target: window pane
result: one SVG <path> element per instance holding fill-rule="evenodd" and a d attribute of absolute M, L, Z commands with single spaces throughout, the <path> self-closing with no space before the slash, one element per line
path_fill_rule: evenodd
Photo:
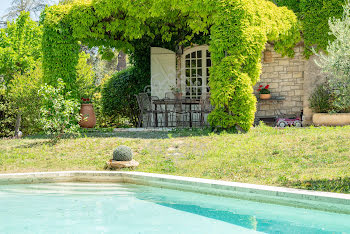
<path fill-rule="evenodd" d="M 190 77 L 190 69 L 186 69 L 186 77 Z"/>
<path fill-rule="evenodd" d="M 192 86 L 196 86 L 196 83 L 197 79 L 195 78 L 190 79 L 192 80 L 191 85 Z"/>
<path fill-rule="evenodd" d="M 207 59 L 207 64 L 206 65 L 207 67 L 211 67 L 211 59 Z"/>
<path fill-rule="evenodd" d="M 202 58 L 202 51 L 200 50 L 201 51 L 197 51 L 197 58 Z"/>
<path fill-rule="evenodd" d="M 198 77 L 202 77 L 202 69 L 197 69 L 197 73 Z"/>
<path fill-rule="evenodd" d="M 186 79 L 186 86 L 190 86 L 190 79 Z"/>
<path fill-rule="evenodd" d="M 188 54 L 187 56 L 186 54 L 186 59 L 189 59 L 190 58 L 190 54 Z"/>
<path fill-rule="evenodd" d="M 200 88 L 202 87 L 198 88 L 198 96 L 201 96 L 202 94 L 202 88 Z"/>
<path fill-rule="evenodd" d="M 202 61 L 203 60 L 199 59 L 197 61 L 197 67 L 202 67 Z"/>
<path fill-rule="evenodd" d="M 209 68 L 206 69 L 207 73 L 208 78 L 210 76 L 209 69 Z"/>
<path fill-rule="evenodd" d="M 191 71 L 191 75 L 192 77 L 196 77 L 196 69 L 192 69 Z"/>
<path fill-rule="evenodd" d="M 186 68 L 190 68 L 190 60 L 186 60 L 185 66 Z"/>
<path fill-rule="evenodd" d="M 192 52 L 191 54 L 191 58 L 196 58 L 196 52 Z"/>
<path fill-rule="evenodd" d="M 206 53 L 206 57 L 210 58 L 211 55 L 209 51 L 207 49 Z"/>
<path fill-rule="evenodd" d="M 197 80 L 197 86 L 202 86 L 202 80 L 203 79 L 199 78 Z"/>
<path fill-rule="evenodd" d="M 196 68 L 196 60 L 191 60 L 191 64 L 192 68 Z"/>

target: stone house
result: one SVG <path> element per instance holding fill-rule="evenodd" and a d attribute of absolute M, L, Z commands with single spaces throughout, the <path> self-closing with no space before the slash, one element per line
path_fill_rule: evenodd
<path fill-rule="evenodd" d="M 314 56 L 307 60 L 303 56 L 303 43 L 299 43 L 294 49 L 296 54 L 293 58 L 283 57 L 279 54 L 275 52 L 272 45 L 267 44 L 262 57 L 262 72 L 260 80 L 254 88 L 256 96 L 259 85 L 270 85 L 271 94 L 274 98 L 270 100 L 258 100 L 256 116 L 263 118 L 269 118 L 279 115 L 294 115 L 298 116 L 303 111 L 304 125 L 311 124 L 312 116 L 312 112 L 309 107 L 308 99 L 315 86 L 323 80 L 323 77 L 318 66 L 314 62 Z M 208 81 L 210 78 L 209 68 L 211 65 L 210 55 L 207 45 L 203 45 L 185 48 L 181 57 L 180 81 L 177 82 L 176 71 L 176 56 L 175 52 L 163 48 L 155 47 L 151 47 L 151 88 L 152 96 L 157 96 L 164 99 L 166 93 L 171 92 L 172 87 L 179 87 L 179 82 L 183 94 L 188 98 L 200 98 L 203 93 L 209 92 Z"/>

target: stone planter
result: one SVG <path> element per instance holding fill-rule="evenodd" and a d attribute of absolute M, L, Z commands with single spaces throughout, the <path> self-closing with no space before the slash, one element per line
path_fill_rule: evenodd
<path fill-rule="evenodd" d="M 265 99 L 263 100 L 270 99 L 271 99 L 271 94 L 260 94 L 260 99 Z"/>
<path fill-rule="evenodd" d="M 91 104 L 81 104 L 80 115 L 81 113 L 82 119 L 79 123 L 79 125 L 83 128 L 93 128 L 96 124 L 96 117 L 94 112 L 93 105 Z"/>
<path fill-rule="evenodd" d="M 350 125 L 350 113 L 339 113 L 335 114 L 321 113 L 315 113 L 317 114 L 313 114 L 313 119 L 312 117 L 313 123 L 314 125 L 319 126 L 339 126 Z"/>

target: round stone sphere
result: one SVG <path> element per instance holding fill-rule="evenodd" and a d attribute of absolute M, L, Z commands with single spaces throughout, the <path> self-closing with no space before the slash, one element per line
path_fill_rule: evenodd
<path fill-rule="evenodd" d="M 133 154 L 131 148 L 126 146 L 123 146 L 123 145 L 116 148 L 113 153 L 113 160 L 116 161 L 131 161 L 132 159 Z"/>

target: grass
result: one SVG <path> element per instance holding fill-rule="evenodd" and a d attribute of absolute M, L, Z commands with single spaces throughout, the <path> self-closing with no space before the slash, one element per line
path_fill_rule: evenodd
<path fill-rule="evenodd" d="M 106 161 L 111 158 L 113 149 L 120 145 L 126 145 L 132 148 L 134 152 L 134 157 L 141 165 L 135 170 L 145 172 L 160 173 L 242 182 L 337 192 L 350 193 L 350 126 L 333 128 L 329 127 L 290 128 L 280 129 L 269 127 L 262 125 L 245 134 L 213 133 L 207 130 L 184 130 L 167 133 L 163 132 L 118 132 L 92 132 L 83 133 L 80 138 L 64 139 L 53 145 L 44 137 L 39 136 L 18 140 L 0 139 L 0 173 L 71 170 L 103 170 Z"/>

